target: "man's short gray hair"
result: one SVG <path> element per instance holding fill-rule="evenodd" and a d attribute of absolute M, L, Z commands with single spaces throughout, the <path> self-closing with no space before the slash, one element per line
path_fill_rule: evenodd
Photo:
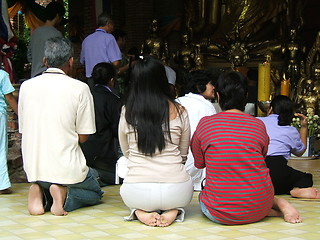
<path fill-rule="evenodd" d="M 61 37 L 55 37 L 47 40 L 45 44 L 44 51 L 44 56 L 46 59 L 48 67 L 60 68 L 60 67 L 64 66 L 73 55 L 73 49 L 72 44 L 68 39 Z"/>
<path fill-rule="evenodd" d="M 98 27 L 102 27 L 109 23 L 112 24 L 114 24 L 114 22 L 111 16 L 107 13 L 104 12 L 98 16 L 98 20 L 97 23 Z"/>

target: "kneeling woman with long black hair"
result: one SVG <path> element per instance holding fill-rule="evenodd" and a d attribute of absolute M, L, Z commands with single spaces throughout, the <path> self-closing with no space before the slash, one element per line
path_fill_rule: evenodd
<path fill-rule="evenodd" d="M 183 208 L 191 201 L 193 193 L 193 185 L 189 175 L 186 171 L 184 164 L 187 156 L 190 139 L 190 129 L 188 115 L 184 108 L 171 97 L 170 90 L 164 66 L 161 62 L 151 57 L 146 57 L 137 61 L 132 70 L 131 83 L 129 94 L 121 114 L 119 126 L 119 137 L 120 145 L 124 155 L 128 160 L 128 172 L 120 189 L 120 193 L 124 202 L 132 211 L 127 220 L 132 220 L 136 218 L 147 225 L 164 227 L 169 225 L 174 221 L 183 221 L 184 213 Z"/>

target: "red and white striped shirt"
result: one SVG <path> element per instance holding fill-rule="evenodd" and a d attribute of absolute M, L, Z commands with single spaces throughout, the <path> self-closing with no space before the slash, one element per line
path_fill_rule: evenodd
<path fill-rule="evenodd" d="M 258 221 L 265 217 L 269 212 L 272 207 L 274 195 L 273 186 L 269 175 L 269 171 L 264 161 L 267 151 L 269 140 L 265 127 L 262 121 L 244 113 L 222 112 L 214 115 L 202 118 L 198 125 L 191 142 L 191 147 L 197 169 L 206 167 L 206 184 L 200 198 L 213 217 L 220 223 L 229 225 L 250 223 Z"/>

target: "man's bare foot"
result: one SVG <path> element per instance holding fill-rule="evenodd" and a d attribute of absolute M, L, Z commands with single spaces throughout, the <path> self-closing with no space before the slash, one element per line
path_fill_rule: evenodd
<path fill-rule="evenodd" d="M 51 213 L 54 215 L 60 216 L 64 216 L 68 214 L 63 208 L 64 203 L 66 198 L 67 192 L 67 187 L 62 186 L 54 184 L 52 184 L 49 189 L 51 195 L 53 199 L 53 203 L 51 207 Z"/>
<path fill-rule="evenodd" d="M 41 187 L 37 184 L 32 184 L 30 187 L 28 195 L 28 210 L 31 215 L 40 215 L 44 214 L 43 199 L 43 195 Z"/>
<path fill-rule="evenodd" d="M 291 223 L 298 223 L 302 222 L 302 220 L 299 213 L 289 202 L 282 198 L 280 198 L 274 197 L 274 208 L 280 210 L 283 215 L 285 221 Z"/>
<path fill-rule="evenodd" d="M 316 188 L 310 187 L 308 188 L 295 188 L 290 191 L 291 196 L 294 197 L 298 198 L 315 199 L 320 199 L 320 194 Z"/>
<path fill-rule="evenodd" d="M 1 190 L 0 191 L 0 195 L 3 194 L 11 194 L 12 192 L 13 191 L 9 188 Z"/>
<path fill-rule="evenodd" d="M 177 209 L 174 209 L 167 211 L 160 215 L 160 219 L 157 222 L 157 226 L 161 227 L 165 227 L 171 225 L 174 221 L 176 218 L 178 214 L 178 210 Z"/>
<path fill-rule="evenodd" d="M 139 221 L 149 226 L 151 226 L 153 227 L 157 225 L 157 221 L 160 219 L 160 215 L 156 212 L 146 212 L 142 210 L 139 209 L 135 211 L 135 215 L 136 215 Z"/>

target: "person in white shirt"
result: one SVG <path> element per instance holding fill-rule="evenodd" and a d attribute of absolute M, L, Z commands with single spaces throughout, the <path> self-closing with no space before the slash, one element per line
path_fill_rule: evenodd
<path fill-rule="evenodd" d="M 72 53 L 72 46 L 70 41 L 60 36 L 46 41 L 44 52 L 44 63 L 48 68 L 43 74 L 26 81 L 21 86 L 18 105 L 19 117 L 19 131 L 22 135 L 22 152 L 24 167 L 28 181 L 32 183 L 28 197 L 28 212 L 33 215 L 40 215 L 49 209 L 53 215 L 65 215 L 69 212 L 81 207 L 97 204 L 102 197 L 103 193 L 96 178 L 92 175 L 92 170 L 86 164 L 86 160 L 79 144 L 87 140 L 88 136 L 96 131 L 93 99 L 88 86 L 82 82 L 67 76 L 71 72 L 73 60 Z"/>
<path fill-rule="evenodd" d="M 213 82 L 216 80 L 214 75 L 205 70 L 197 70 L 189 73 L 187 81 L 186 90 L 187 94 L 183 96 L 176 99 L 176 101 L 186 108 L 189 116 L 191 132 L 191 137 L 196 129 L 198 123 L 202 117 L 212 115 L 216 113 L 215 107 L 211 101 L 215 98 L 215 88 Z M 194 186 L 194 190 L 199 191 L 201 190 L 201 183 L 205 177 L 205 169 L 197 169 L 194 165 L 194 159 L 190 150 L 190 148 L 185 166 L 193 181 Z"/>

